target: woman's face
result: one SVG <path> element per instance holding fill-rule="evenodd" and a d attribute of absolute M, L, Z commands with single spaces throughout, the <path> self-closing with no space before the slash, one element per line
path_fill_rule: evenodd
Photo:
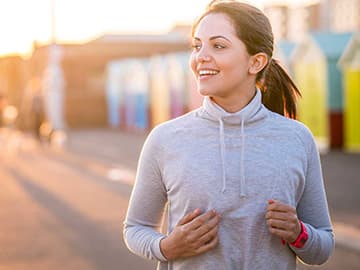
<path fill-rule="evenodd" d="M 191 68 L 195 76 L 197 83 L 197 87 L 200 94 L 209 96 L 214 98 L 218 97 L 223 99 L 227 99 L 232 97 L 241 95 L 245 91 L 253 91 L 255 82 L 254 77 L 248 73 L 251 57 L 247 51 L 244 43 L 237 37 L 235 29 L 227 15 L 220 13 L 211 13 L 202 19 L 195 30 L 192 42 L 193 49 L 190 60 Z"/>

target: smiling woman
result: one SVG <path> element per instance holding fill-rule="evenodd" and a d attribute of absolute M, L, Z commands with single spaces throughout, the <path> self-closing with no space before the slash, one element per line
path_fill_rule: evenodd
<path fill-rule="evenodd" d="M 139 255 L 159 261 L 159 269 L 206 269 L 210 270 L 225 269 L 233 270 L 272 269 L 285 270 L 296 269 L 297 257 L 307 264 L 322 264 L 328 259 L 334 248 L 334 239 L 323 184 L 319 156 L 314 139 L 308 129 L 296 120 L 296 101 L 300 93 L 290 78 L 273 57 L 274 41 L 270 22 L 261 10 L 243 2 L 227 0 L 215 0 L 210 3 L 207 9 L 193 25 L 192 40 L 191 66 L 197 85 L 197 89 L 204 97 L 202 106 L 182 116 L 159 125 L 152 130 L 145 143 L 140 156 L 137 174 L 124 226 L 124 238 L 129 249 Z M 167 209 L 167 233 L 163 234 L 159 228 L 164 209 Z"/>

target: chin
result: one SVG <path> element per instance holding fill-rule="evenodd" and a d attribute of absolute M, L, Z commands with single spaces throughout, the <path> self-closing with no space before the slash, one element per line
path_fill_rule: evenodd
<path fill-rule="evenodd" d="M 204 96 L 208 96 L 216 94 L 214 92 L 214 91 L 209 90 L 211 89 L 205 88 L 198 88 L 197 90 L 200 95 Z"/>
<path fill-rule="evenodd" d="M 207 96 L 208 95 L 206 91 L 201 90 L 197 90 L 198 93 L 202 96 Z"/>

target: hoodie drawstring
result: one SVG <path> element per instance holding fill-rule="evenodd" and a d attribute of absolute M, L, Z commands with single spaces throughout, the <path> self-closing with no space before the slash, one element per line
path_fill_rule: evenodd
<path fill-rule="evenodd" d="M 240 168 L 240 178 L 241 190 L 240 195 L 241 197 L 245 197 L 246 196 L 246 192 L 245 173 L 244 159 L 245 149 L 245 141 L 244 122 L 244 118 L 242 118 L 241 123 L 241 158 L 240 163 L 241 161 Z"/>
<path fill-rule="evenodd" d="M 269 114 L 267 109 L 263 106 L 261 101 L 262 99 L 261 91 L 256 88 L 256 93 L 253 99 L 243 108 L 239 111 L 235 112 L 227 112 L 220 106 L 210 99 L 212 97 L 205 96 L 202 109 L 198 113 L 199 117 L 213 121 L 219 126 L 220 152 L 221 156 L 217 158 L 221 161 L 221 172 L 222 182 L 221 192 L 224 193 L 228 189 L 226 176 L 232 171 L 236 171 L 236 181 L 238 181 L 237 185 L 239 186 L 238 191 L 239 197 L 246 197 L 248 194 L 249 188 L 246 184 L 247 180 L 246 177 L 247 167 L 245 167 L 247 150 L 246 140 L 247 138 L 245 133 L 250 132 L 251 128 L 263 121 Z M 235 131 L 239 129 L 240 133 L 235 135 L 240 141 L 241 145 L 239 149 L 238 146 L 228 146 L 231 147 L 236 147 L 240 153 L 237 153 L 236 156 L 240 155 L 236 168 L 230 168 L 226 166 L 225 160 L 227 156 L 226 140 L 225 135 L 227 124 L 231 125 L 231 130 Z M 242 137 L 238 138 L 239 135 Z"/>
<path fill-rule="evenodd" d="M 221 117 L 219 120 L 220 126 L 219 124 L 220 142 L 220 150 L 221 156 L 222 174 L 222 180 L 223 184 L 222 189 L 222 193 L 224 193 L 226 189 L 226 180 L 225 161 L 225 150 L 226 144 L 225 146 L 224 129 L 224 123 Z"/>

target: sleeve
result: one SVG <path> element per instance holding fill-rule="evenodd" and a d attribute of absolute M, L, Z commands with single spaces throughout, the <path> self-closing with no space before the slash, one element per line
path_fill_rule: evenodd
<path fill-rule="evenodd" d="M 159 232 L 161 220 L 167 199 L 165 186 L 164 187 L 158 161 L 159 156 L 161 153 L 158 141 L 153 130 L 149 135 L 145 142 L 140 155 L 135 182 L 130 199 L 126 217 L 124 224 L 123 234 L 125 242 L 130 251 L 145 258 L 161 261 L 166 261 L 160 250 L 160 240 L 166 236 Z"/>
<path fill-rule="evenodd" d="M 332 225 L 331 224 L 322 173 L 319 153 L 313 137 L 309 130 L 307 133 L 308 140 L 306 146 L 308 150 L 307 153 L 307 167 L 304 192 L 297 206 L 297 213 L 298 217 L 305 225 L 309 236 L 307 241 L 302 248 L 297 248 L 290 246 L 291 248 L 304 263 L 314 265 L 319 265 L 325 263 L 331 255 L 334 249 L 335 244 Z"/>

